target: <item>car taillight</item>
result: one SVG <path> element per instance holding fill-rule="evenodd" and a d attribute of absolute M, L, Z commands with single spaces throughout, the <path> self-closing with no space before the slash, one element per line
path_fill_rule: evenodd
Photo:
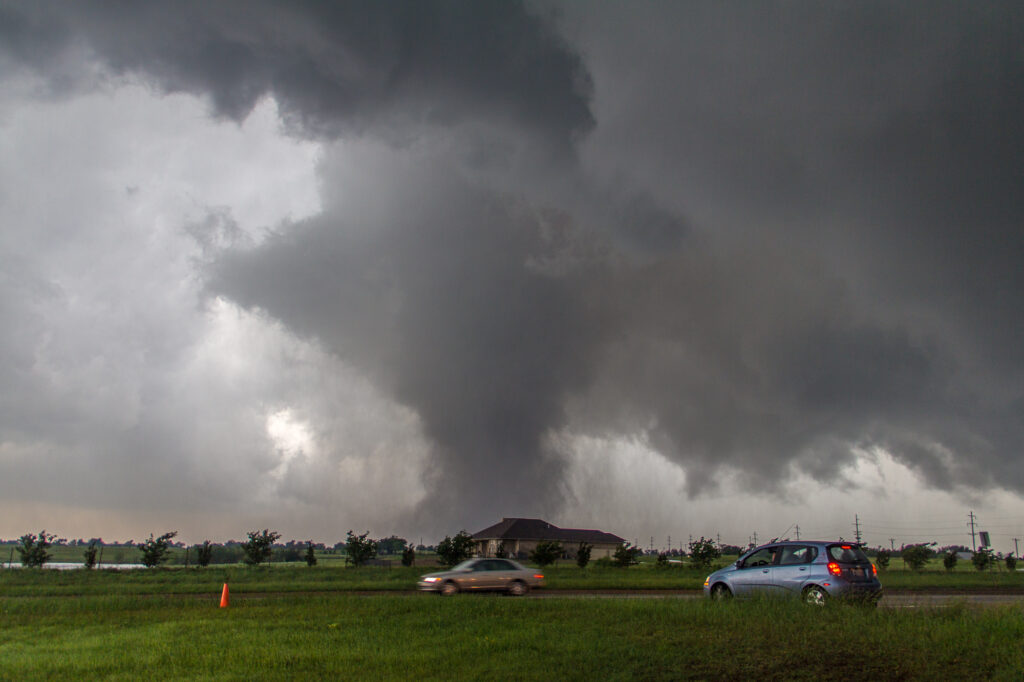
<path fill-rule="evenodd" d="M 873 575 L 877 576 L 878 572 L 877 567 L 876 565 L 872 564 L 872 569 Z"/>
<path fill-rule="evenodd" d="M 544 578 L 544 575 L 542 574 L 534 574 L 534 578 L 539 580 Z"/>
<path fill-rule="evenodd" d="M 838 563 L 830 562 L 827 566 L 828 572 L 833 575 L 837 576 L 841 576 L 841 568 Z"/>

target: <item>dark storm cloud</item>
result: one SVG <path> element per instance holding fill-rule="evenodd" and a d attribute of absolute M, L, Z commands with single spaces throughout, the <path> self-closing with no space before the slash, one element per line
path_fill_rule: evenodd
<path fill-rule="evenodd" d="M 516 120 L 544 136 L 547 143 L 564 146 L 572 133 L 586 131 L 593 124 L 585 100 L 590 85 L 578 59 L 537 16 L 527 12 L 520 2 L 478 3 L 389 0 L 369 3 L 303 2 L 203 2 L 149 3 L 67 2 L 11 3 L 0 9 L 7 56 L 48 70 L 62 53 L 82 47 L 117 73 L 138 73 L 165 90 L 209 94 L 218 113 L 241 121 L 263 95 L 274 94 L 286 119 L 304 133 L 330 135 L 373 127 L 380 133 L 388 125 L 401 138 L 401 127 L 420 123 L 443 124 L 481 117 Z"/>
<path fill-rule="evenodd" d="M 661 453 L 686 467 L 691 491 L 701 490 L 724 468 L 741 472 L 751 487 L 768 490 L 797 470 L 835 481 L 856 448 L 885 447 L 936 486 L 1024 486 L 1023 446 L 1021 160 L 1024 150 L 1024 16 L 1013 3 L 643 4 L 565 6 L 559 25 L 575 46 L 569 49 L 547 22 L 515 3 L 233 4 L 7 5 L 8 57 L 50 66 L 35 43 L 92 50 L 115 73 L 137 73 L 165 89 L 209 94 L 218 114 L 240 119 L 265 93 L 272 93 L 296 131 L 311 135 L 359 133 L 392 146 L 333 147 L 322 172 L 325 211 L 249 249 L 226 248 L 209 268 L 209 290 L 275 317 L 301 336 L 317 339 L 418 415 L 434 447 L 431 505 L 481 522 L 498 515 L 552 510 L 560 493 L 561 461 L 547 438 L 560 431 L 646 437 Z M 556 165 L 537 149 L 558 151 Z"/>

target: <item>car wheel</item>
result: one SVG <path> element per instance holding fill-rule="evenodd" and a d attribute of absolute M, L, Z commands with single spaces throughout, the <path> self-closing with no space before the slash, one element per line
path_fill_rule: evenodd
<path fill-rule="evenodd" d="M 717 601 L 724 601 L 732 598 L 732 592 L 725 584 L 716 584 L 711 590 L 711 599 Z"/>
<path fill-rule="evenodd" d="M 528 587 L 523 581 L 515 580 L 508 587 L 508 594 L 512 596 L 524 596 L 528 591 Z"/>
<path fill-rule="evenodd" d="M 824 606 L 828 599 L 828 596 L 824 589 L 818 586 L 811 586 L 804 591 L 803 595 L 803 599 L 805 603 L 816 606 Z"/>
<path fill-rule="evenodd" d="M 455 582 L 451 581 L 446 581 L 442 586 L 440 592 L 441 596 L 451 596 L 459 592 L 459 587 Z"/>

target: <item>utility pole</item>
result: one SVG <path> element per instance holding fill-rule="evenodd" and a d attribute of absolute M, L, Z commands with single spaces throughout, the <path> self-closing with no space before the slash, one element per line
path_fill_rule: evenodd
<path fill-rule="evenodd" d="M 652 554 L 654 550 L 654 536 L 651 536 L 650 539 L 650 550 Z"/>
<path fill-rule="evenodd" d="M 1018 538 L 1014 538 L 1015 548 L 1015 556 L 1019 557 L 1019 555 Z"/>
<path fill-rule="evenodd" d="M 891 548 L 892 551 L 895 551 L 894 543 L 895 539 L 896 538 L 890 538 Z"/>
<path fill-rule="evenodd" d="M 862 540 L 859 522 L 859 516 L 855 513 L 855 538 L 857 543 L 860 544 Z"/>
<path fill-rule="evenodd" d="M 717 533 L 716 536 L 716 543 L 718 546 L 722 546 L 721 545 L 720 533 Z"/>
<path fill-rule="evenodd" d="M 667 543 L 668 551 L 672 550 L 671 535 L 667 536 Z"/>
<path fill-rule="evenodd" d="M 756 547 L 758 543 L 757 534 L 756 530 L 753 534 L 753 543 Z"/>
<path fill-rule="evenodd" d="M 975 533 L 976 517 L 971 509 L 969 513 L 969 520 L 968 524 L 971 530 L 972 544 L 972 551 L 976 552 L 977 550 L 975 538 L 976 532 Z"/>
<path fill-rule="evenodd" d="M 800 539 L 800 528 L 798 524 L 795 527 L 796 540 L 799 541 Z"/>

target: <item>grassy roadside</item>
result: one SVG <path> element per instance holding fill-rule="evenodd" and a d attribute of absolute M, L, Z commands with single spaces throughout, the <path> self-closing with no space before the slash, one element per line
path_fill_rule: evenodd
<path fill-rule="evenodd" d="M 13 679 L 70 679 L 78 677 L 118 679 L 276 679 L 336 675 L 373 679 L 714 679 L 755 674 L 765 679 L 802 679 L 855 676 L 859 679 L 1015 679 L 1024 666 L 1024 623 L 1015 609 L 974 610 L 956 607 L 935 611 L 882 611 L 843 607 L 817 610 L 790 603 L 713 604 L 705 601 L 544 599 L 530 601 L 470 594 L 447 599 L 329 594 L 244 601 L 223 610 L 208 601 L 159 597 L 107 596 L 67 600 L 0 597 L 0 653 L 4 676 Z"/>
<path fill-rule="evenodd" d="M 334 565 L 311 567 L 292 564 L 278 564 L 256 568 L 239 565 L 210 567 L 203 569 L 175 567 L 152 570 L 4 570 L 0 571 L 0 596 L 40 596 L 164 594 L 218 594 L 223 584 L 228 583 L 232 591 L 255 593 L 301 592 L 390 591 L 412 590 L 421 574 L 435 569 L 431 567 L 366 567 L 357 569 Z M 649 565 L 626 569 L 593 567 L 582 570 L 570 564 L 545 568 L 547 590 L 700 590 L 707 573 L 690 568 L 678 567 L 659 569 Z M 1024 592 L 1024 572 L 951 572 L 928 570 L 917 572 L 891 570 L 880 574 L 884 588 L 891 591 L 973 591 Z"/>

